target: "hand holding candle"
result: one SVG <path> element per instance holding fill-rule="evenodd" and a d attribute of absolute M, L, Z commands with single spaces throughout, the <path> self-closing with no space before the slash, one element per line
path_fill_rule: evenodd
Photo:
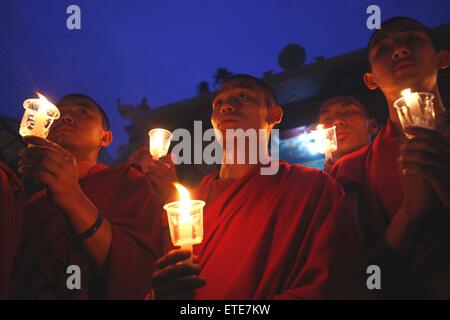
<path fill-rule="evenodd" d="M 155 160 L 159 160 L 159 158 L 166 156 L 168 152 L 171 140 L 173 136 L 171 132 L 167 130 L 159 128 L 149 130 L 149 142 L 150 146 L 149 147 L 151 156 Z"/>
<path fill-rule="evenodd" d="M 312 132 L 315 142 L 315 149 L 320 153 L 325 154 L 326 161 L 332 159 L 332 152 L 336 151 L 337 149 L 336 130 L 335 126 L 328 128 L 324 128 L 323 124 L 319 124 Z"/>
<path fill-rule="evenodd" d="M 435 113 L 433 100 L 434 98 L 434 94 L 422 92 L 421 93 L 413 92 L 408 88 L 401 92 L 403 97 L 394 102 L 394 106 L 397 111 L 399 119 L 403 129 L 410 127 L 419 127 L 431 129 L 435 129 Z M 410 134 L 405 133 L 406 138 L 412 138 Z"/>
<path fill-rule="evenodd" d="M 25 112 L 21 122 L 20 127 L 19 133 L 23 136 L 34 135 L 45 139 L 48 136 L 50 128 L 54 120 L 60 118 L 60 113 L 57 107 L 47 100 L 46 97 L 38 93 L 39 99 L 28 99 L 24 101 L 23 106 L 25 108 Z"/>
<path fill-rule="evenodd" d="M 198 200 L 192 200 L 191 201 L 189 191 L 180 184 L 176 183 L 175 185 L 178 190 L 180 196 L 180 200 L 166 204 L 163 208 L 167 211 L 168 217 L 169 227 L 172 243 L 176 246 L 180 246 L 184 249 L 191 251 L 191 256 L 188 262 L 192 263 L 192 246 L 201 242 L 203 238 L 203 208 L 205 202 Z"/>

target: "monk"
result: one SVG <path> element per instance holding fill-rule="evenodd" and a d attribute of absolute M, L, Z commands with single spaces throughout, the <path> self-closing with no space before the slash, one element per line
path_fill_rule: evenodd
<path fill-rule="evenodd" d="M 318 123 L 323 125 L 325 129 L 336 125 L 336 130 L 337 150 L 332 153 L 332 159 L 327 160 L 324 164 L 324 168 L 327 172 L 334 163 L 345 155 L 355 151 L 369 144 L 372 136 L 378 132 L 378 125 L 376 119 L 370 116 L 366 107 L 358 100 L 351 96 L 342 95 L 333 97 L 325 101 L 320 108 Z"/>
<path fill-rule="evenodd" d="M 162 254 L 160 234 L 161 228 L 160 218 L 162 210 L 157 204 L 154 190 L 144 175 L 128 164 L 110 168 L 97 162 L 99 151 L 111 143 L 112 137 L 107 116 L 101 107 L 90 97 L 80 94 L 70 94 L 61 98 L 57 105 L 62 115 L 53 125 L 47 140 L 32 136 L 23 137 L 29 146 L 21 152 L 20 171 L 43 182 L 47 188 L 32 195 L 25 203 L 23 231 L 13 279 L 13 293 L 15 298 L 24 299 L 143 299 L 151 287 L 151 278 L 147 271 L 153 269 L 156 258 Z"/>
<path fill-rule="evenodd" d="M 395 100 L 401 97 L 401 91 L 407 88 L 414 92 L 429 92 L 435 95 L 434 103 L 435 111 L 439 124 L 446 112 L 439 91 L 437 80 L 439 71 L 448 67 L 450 59 L 449 52 L 440 48 L 430 30 L 418 21 L 399 16 L 383 23 L 380 30 L 375 31 L 369 42 L 367 53 L 370 70 L 363 75 L 367 87 L 372 90 L 380 88 L 385 96 L 389 110 L 389 121 L 370 145 L 340 159 L 331 169 L 331 174 L 347 188 L 359 193 L 359 218 L 364 242 L 373 263 L 380 264 L 384 286 L 380 293 L 383 298 L 450 298 L 450 210 L 450 151 L 449 136 L 445 136 L 443 128 L 437 128 L 442 131 L 419 128 L 407 128 L 406 132 L 413 135 L 413 139 L 406 139 L 396 111 L 393 106 Z"/>
<path fill-rule="evenodd" d="M 222 83 L 213 102 L 211 120 L 213 126 L 217 131 L 224 150 L 220 171 L 204 177 L 194 195 L 194 199 L 203 199 L 206 203 L 204 214 L 204 237 L 202 243 L 194 246 L 194 263 L 183 262 L 190 257 L 189 251 L 180 249 L 172 250 L 158 261 L 154 279 L 153 299 L 278 299 L 312 299 L 362 297 L 365 293 L 359 289 L 366 282 L 360 278 L 360 269 L 364 266 L 361 246 L 350 214 L 344 210 L 344 195 L 340 186 L 322 171 L 271 159 L 279 165 L 278 171 L 263 175 L 269 156 L 267 139 L 258 140 L 263 154 L 256 163 L 250 162 L 248 152 L 243 163 L 226 159 L 230 152 L 230 141 L 236 138 L 226 130 L 242 129 L 257 132 L 268 137 L 273 127 L 281 121 L 283 113 L 271 88 L 260 80 L 248 75 L 235 75 Z M 250 145 L 246 144 L 247 152 Z"/>
<path fill-rule="evenodd" d="M 11 275 L 13 268 L 15 255 L 19 246 L 23 214 L 24 188 L 21 182 L 17 177 L 14 171 L 4 163 L 0 161 L 0 250 L 0 300 L 10 298 Z"/>

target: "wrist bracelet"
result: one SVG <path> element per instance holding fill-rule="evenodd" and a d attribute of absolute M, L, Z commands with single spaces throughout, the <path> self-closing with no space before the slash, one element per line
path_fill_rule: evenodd
<path fill-rule="evenodd" d="M 98 217 L 96 221 L 93 226 L 80 235 L 79 236 L 82 241 L 84 241 L 86 240 L 94 234 L 100 227 L 101 226 L 104 219 L 103 215 L 99 212 Z"/>

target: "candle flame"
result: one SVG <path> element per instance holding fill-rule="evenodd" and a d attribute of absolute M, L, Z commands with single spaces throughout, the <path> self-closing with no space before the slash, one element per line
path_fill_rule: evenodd
<path fill-rule="evenodd" d="M 158 144 L 158 145 L 162 145 L 163 141 L 163 132 L 161 130 L 157 130 L 155 135 L 155 139 Z"/>
<path fill-rule="evenodd" d="M 410 88 L 408 88 L 403 90 L 402 89 L 401 93 L 403 97 L 407 98 L 411 97 L 411 95 L 412 93 Z"/>
<path fill-rule="evenodd" d="M 318 124 L 316 127 L 317 130 L 320 130 L 324 128 L 324 125 L 322 124 Z"/>
<path fill-rule="evenodd" d="M 177 188 L 179 195 L 181 205 L 180 206 L 181 211 L 180 212 L 182 216 L 188 216 L 190 210 L 191 202 L 190 194 L 188 190 L 182 185 L 178 183 L 174 183 L 174 186 Z"/>
<path fill-rule="evenodd" d="M 174 185 L 177 189 L 179 194 L 180 200 L 181 201 L 183 202 L 190 201 L 190 194 L 188 190 L 182 185 L 178 183 L 174 183 Z"/>
<path fill-rule="evenodd" d="M 41 105 L 41 109 L 38 111 L 42 113 L 46 113 L 51 107 L 52 103 L 43 95 L 38 92 L 36 92 L 36 93 L 41 101 L 44 102 Z"/>
<path fill-rule="evenodd" d="M 42 101 L 47 101 L 48 103 L 48 99 L 43 95 L 38 92 L 35 93 L 38 95 L 39 99 L 44 100 Z"/>

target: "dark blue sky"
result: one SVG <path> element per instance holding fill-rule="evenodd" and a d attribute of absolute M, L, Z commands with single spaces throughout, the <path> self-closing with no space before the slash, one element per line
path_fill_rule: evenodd
<path fill-rule="evenodd" d="M 115 141 L 109 151 L 115 156 L 117 145 L 128 143 L 123 127 L 128 122 L 120 117 L 116 108 L 116 99 L 120 98 L 125 103 L 139 104 L 142 97 L 147 97 L 150 105 L 156 107 L 194 96 L 197 83 L 210 80 L 217 67 L 225 67 L 234 72 L 242 72 L 260 76 L 267 70 L 280 71 L 277 61 L 278 52 L 289 42 L 302 44 L 307 51 L 307 63 L 322 54 L 327 58 L 360 48 L 365 46 L 370 32 L 366 27 L 366 7 L 372 3 L 381 6 L 382 20 L 397 15 L 412 16 L 432 27 L 450 21 L 450 2 L 446 0 L 411 1 L 403 0 L 380 1 L 350 0 L 316 0 L 312 1 L 294 0 L 220 1 L 212 0 L 192 1 L 180 0 L 116 0 L 0 0 L 0 114 L 20 118 L 23 112 L 22 101 L 33 96 L 35 91 L 40 91 L 53 101 L 65 93 L 80 92 L 90 95 L 106 109 L 112 121 Z M 66 27 L 66 9 L 71 3 L 81 7 L 81 30 L 70 31 Z"/>

